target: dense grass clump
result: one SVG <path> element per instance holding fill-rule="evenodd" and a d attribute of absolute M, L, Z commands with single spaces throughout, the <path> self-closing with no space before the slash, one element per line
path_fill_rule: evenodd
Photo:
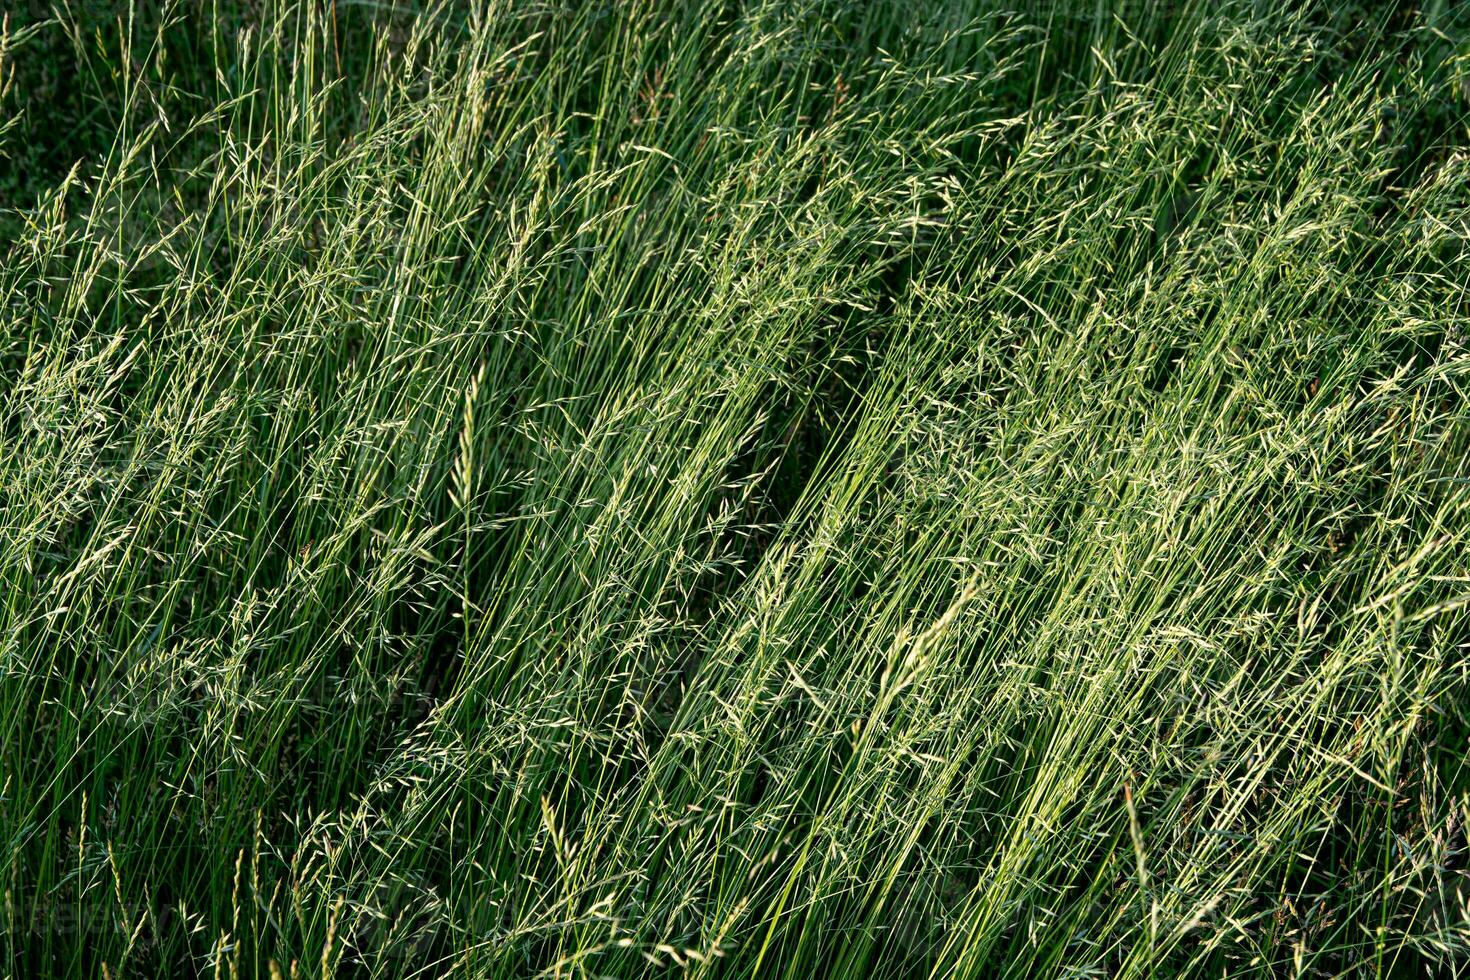
<path fill-rule="evenodd" d="M 1437 0 L 1400 4 L 1016 0 L 498 0 L 419 4 L 310 0 L 12 5 L 0 36 L 0 977 L 617 977 L 930 978 L 1467 976 L 1470 967 L 1470 8 Z"/>

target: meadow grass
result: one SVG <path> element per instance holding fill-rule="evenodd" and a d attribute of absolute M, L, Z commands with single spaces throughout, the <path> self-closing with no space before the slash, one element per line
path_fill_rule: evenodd
<path fill-rule="evenodd" d="M 0 977 L 135 977 L 1446 977 L 1470 975 L 1470 401 L 1470 9 L 1451 4 L 842 0 L 492 0 L 449 4 L 197 0 L 163 5 L 77 0 L 5 13 L 0 47 Z"/>

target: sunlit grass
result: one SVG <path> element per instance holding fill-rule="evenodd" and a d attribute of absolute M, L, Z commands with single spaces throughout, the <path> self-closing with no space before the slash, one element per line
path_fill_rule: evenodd
<path fill-rule="evenodd" d="M 1166 977 L 1459 976 L 1470 953 L 1468 647 L 1470 640 L 1470 18 L 1450 3 L 1397 10 L 1241 3 L 928 3 L 825 0 L 373 5 L 222 1 L 157 9 L 124 4 L 15 13 L 0 37 L 0 869 L 5 977 Z"/>

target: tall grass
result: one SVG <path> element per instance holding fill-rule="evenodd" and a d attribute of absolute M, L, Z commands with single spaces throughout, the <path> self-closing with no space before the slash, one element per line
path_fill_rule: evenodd
<path fill-rule="evenodd" d="M 0 753 L 4 977 L 1165 977 L 1458 976 L 1469 973 L 1470 666 L 1470 17 L 1454 5 L 978 3 L 819 0 L 404 3 L 208 2 L 13 11 L 0 41 Z"/>

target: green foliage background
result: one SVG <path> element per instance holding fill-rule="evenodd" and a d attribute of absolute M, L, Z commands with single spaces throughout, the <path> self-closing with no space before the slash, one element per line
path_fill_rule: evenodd
<path fill-rule="evenodd" d="M 0 44 L 0 976 L 627 977 L 1459 976 L 1466 971 L 1470 596 L 1470 9 L 1452 4 L 831 0 L 401 3 L 204 0 L 157 5 L 73 1 L 6 12 Z"/>

